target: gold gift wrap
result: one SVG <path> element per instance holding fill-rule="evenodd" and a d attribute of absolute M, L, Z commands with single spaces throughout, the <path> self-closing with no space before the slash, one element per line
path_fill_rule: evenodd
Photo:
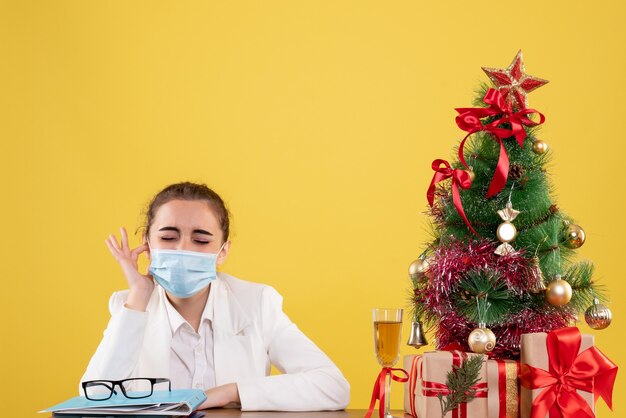
<path fill-rule="evenodd" d="M 487 367 L 488 397 L 488 418 L 518 418 L 520 413 L 520 397 L 519 378 L 520 362 L 516 360 L 487 360 Z"/>

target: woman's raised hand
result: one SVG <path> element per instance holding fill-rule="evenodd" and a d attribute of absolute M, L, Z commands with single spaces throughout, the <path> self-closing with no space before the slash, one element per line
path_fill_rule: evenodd
<path fill-rule="evenodd" d="M 129 286 L 130 292 L 125 307 L 136 310 L 145 311 L 147 305 L 154 288 L 154 283 L 152 277 L 147 273 L 142 275 L 138 270 L 138 258 L 141 253 L 150 251 L 148 245 L 144 244 L 131 250 L 128 243 L 128 237 L 124 227 L 120 228 L 121 236 L 121 246 L 116 237 L 112 233 L 105 241 L 110 251 L 115 259 L 121 267 Z"/>

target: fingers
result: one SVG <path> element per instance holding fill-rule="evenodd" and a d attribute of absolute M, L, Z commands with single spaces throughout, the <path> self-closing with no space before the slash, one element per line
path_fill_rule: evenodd
<path fill-rule="evenodd" d="M 105 241 L 106 244 L 108 248 L 114 257 L 117 259 L 119 258 L 120 252 L 119 246 L 115 237 L 111 234 Z"/>
<path fill-rule="evenodd" d="M 128 238 L 126 230 L 124 227 L 120 227 L 121 238 L 122 242 L 122 249 L 126 252 L 130 251 L 130 248 L 128 242 Z"/>
<path fill-rule="evenodd" d="M 109 237 L 108 236 L 106 240 L 105 238 L 105 243 L 110 251 L 111 253 L 115 253 L 115 250 L 112 245 L 109 241 Z"/>
<path fill-rule="evenodd" d="M 149 245 L 145 243 L 131 250 L 127 232 L 125 228 L 121 226 L 120 230 L 121 236 L 121 246 L 114 234 L 110 234 L 105 241 L 106 244 L 110 251 L 119 263 L 125 260 L 132 261 L 136 268 L 136 266 L 139 255 L 144 252 L 149 252 Z"/>
<path fill-rule="evenodd" d="M 116 252 L 120 252 L 120 248 L 116 238 L 113 234 L 110 234 L 108 238 L 107 239 L 107 246 L 108 244 L 109 248 L 113 248 Z"/>
<path fill-rule="evenodd" d="M 129 247 L 128 236 L 126 229 L 123 227 L 120 228 L 121 238 L 121 246 L 114 234 L 110 234 L 105 241 L 107 246 L 111 252 L 118 260 L 121 258 L 127 258 L 131 257 L 133 253 L 131 251 Z M 143 249 L 136 254 L 138 256 Z"/>
<path fill-rule="evenodd" d="M 144 244 L 137 247 L 131 251 L 131 258 L 135 261 L 137 261 L 138 258 L 141 253 L 146 252 L 150 249 L 149 248 L 147 244 Z"/>

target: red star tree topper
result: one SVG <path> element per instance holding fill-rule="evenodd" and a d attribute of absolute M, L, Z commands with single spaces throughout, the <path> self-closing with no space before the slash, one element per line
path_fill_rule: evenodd
<path fill-rule="evenodd" d="M 527 108 L 527 94 L 532 91 L 548 83 L 548 80 L 543 79 L 526 74 L 523 61 L 522 51 L 520 50 L 515 57 L 509 67 L 505 69 L 499 69 L 486 67 L 482 67 L 483 70 L 492 81 L 505 98 L 505 101 L 511 106 L 513 110 L 519 110 Z"/>

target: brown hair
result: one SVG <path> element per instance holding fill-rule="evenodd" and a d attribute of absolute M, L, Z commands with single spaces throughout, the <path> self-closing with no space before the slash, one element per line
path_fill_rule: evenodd
<path fill-rule="evenodd" d="M 156 213 L 160 206 L 172 200 L 195 200 L 206 201 L 214 211 L 218 219 L 223 235 L 223 242 L 227 241 L 229 236 L 230 219 L 230 214 L 222 198 L 214 191 L 204 184 L 188 182 L 180 182 L 182 183 L 171 184 L 156 194 L 148 205 L 145 211 L 145 222 L 144 227 L 145 235 L 148 236 L 152 224 Z"/>

